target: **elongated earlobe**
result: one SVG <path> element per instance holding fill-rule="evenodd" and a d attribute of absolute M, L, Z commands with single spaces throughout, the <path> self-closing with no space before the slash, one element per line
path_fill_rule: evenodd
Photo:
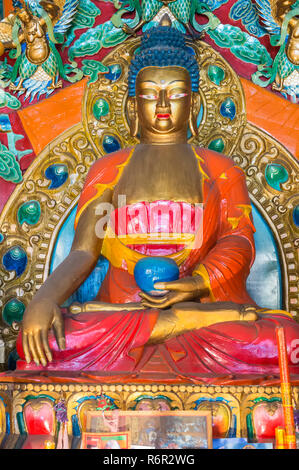
<path fill-rule="evenodd" d="M 189 121 L 189 125 L 191 133 L 193 137 L 198 137 L 197 119 L 200 108 L 200 98 L 199 94 L 195 93 L 192 93 L 191 103 L 191 107 Z"/>
<path fill-rule="evenodd" d="M 132 137 L 136 137 L 136 136 L 138 132 L 138 120 L 137 107 L 136 98 L 134 97 L 129 97 L 127 103 L 127 109 L 129 121 L 130 133 Z"/>

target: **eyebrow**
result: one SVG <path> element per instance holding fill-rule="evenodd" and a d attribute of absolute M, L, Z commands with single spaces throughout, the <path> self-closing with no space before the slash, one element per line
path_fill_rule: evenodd
<path fill-rule="evenodd" d="M 151 83 L 157 85 L 158 85 L 158 83 L 154 81 L 148 80 L 147 80 L 142 83 Z"/>
<path fill-rule="evenodd" d="M 184 83 L 184 81 L 182 80 L 177 80 L 179 79 L 175 80 L 174 80 L 167 85 L 171 85 L 171 84 L 179 82 Z"/>

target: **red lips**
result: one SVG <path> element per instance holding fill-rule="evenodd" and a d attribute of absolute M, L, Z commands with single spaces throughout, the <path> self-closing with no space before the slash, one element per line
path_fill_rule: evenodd
<path fill-rule="evenodd" d="M 170 114 L 168 113 L 160 113 L 156 115 L 158 119 L 168 119 L 170 118 Z"/>

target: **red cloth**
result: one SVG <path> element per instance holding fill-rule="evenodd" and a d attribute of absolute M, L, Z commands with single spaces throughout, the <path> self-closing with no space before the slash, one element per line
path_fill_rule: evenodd
<path fill-rule="evenodd" d="M 233 301 L 237 303 L 254 303 L 246 291 L 245 285 L 254 257 L 253 225 L 249 211 L 250 203 L 243 172 L 229 158 L 205 149 L 196 149 L 202 163 L 200 169 L 204 176 L 203 244 L 191 252 L 180 268 L 181 277 L 190 274 L 202 264 L 208 272 L 215 301 Z M 279 373 L 275 329 L 278 325 L 284 327 L 287 338 L 291 373 L 299 373 L 295 350 L 299 336 L 299 325 L 293 320 L 283 315 L 269 315 L 255 322 L 233 322 L 221 323 L 184 334 L 159 346 L 163 358 L 174 372 L 190 377 L 208 373 L 217 374 L 233 373 L 242 374 L 256 374 Z M 45 368 L 32 363 L 28 366 L 23 359 L 18 361 L 17 368 L 31 370 L 85 370 L 129 372 L 137 371 L 144 366 L 156 348 L 146 346 L 159 313 L 153 309 L 139 312 L 98 313 L 88 313 L 65 318 L 66 351 L 59 351 L 52 332 L 50 336 L 50 346 L 54 352 L 54 361 Z M 127 162 L 131 151 L 127 149 L 104 157 L 95 163 L 88 175 L 78 206 L 78 218 L 90 200 L 100 195 L 107 186 L 117 179 L 120 170 Z M 113 303 L 139 301 L 138 288 L 133 277 L 126 270 L 110 266 L 98 296 L 100 300 Z M 20 335 L 16 346 L 20 357 L 24 359 Z"/>
<path fill-rule="evenodd" d="M 278 357 L 275 330 L 276 326 L 284 326 L 288 347 L 290 373 L 299 374 L 299 324 L 290 318 L 282 315 L 263 315 L 257 322 L 229 322 L 221 323 L 189 332 L 168 341 L 158 347 L 163 360 L 174 373 L 192 378 L 208 374 L 222 375 L 227 374 L 279 374 Z M 17 350 L 22 359 L 17 362 L 18 370 L 76 371 L 81 370 L 130 373 L 139 371 L 148 361 L 155 352 L 156 347 L 145 347 L 158 316 L 158 310 L 144 310 L 146 311 L 110 313 L 106 312 L 92 312 L 74 316 L 65 315 L 66 351 L 59 351 L 53 333 L 50 332 L 49 341 L 53 354 L 53 362 L 46 367 L 37 366 L 33 363 L 27 365 L 24 359 L 20 335 L 17 342 Z M 115 303 L 121 299 L 125 302 L 139 300 L 138 289 L 133 276 L 121 269 L 110 267 L 99 294 L 103 301 Z"/>
<path fill-rule="evenodd" d="M 49 333 L 49 342 L 53 355 L 53 360 L 47 367 L 37 366 L 33 363 L 28 366 L 24 360 L 19 360 L 16 367 L 20 370 L 62 370 L 67 371 L 84 370 L 119 371 L 128 372 L 133 370 L 138 362 L 143 352 L 143 347 L 149 338 L 157 317 L 158 311 L 152 311 L 145 314 L 139 311 L 131 313 L 126 312 L 112 313 L 99 312 L 82 314 L 78 316 L 65 316 L 66 351 L 59 351 L 53 332 Z M 17 350 L 21 358 L 24 359 L 20 335 L 17 344 Z"/>

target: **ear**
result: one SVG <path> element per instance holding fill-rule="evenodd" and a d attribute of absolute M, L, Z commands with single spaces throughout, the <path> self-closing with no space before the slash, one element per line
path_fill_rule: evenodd
<path fill-rule="evenodd" d="M 138 132 L 138 122 L 137 105 L 136 98 L 134 97 L 129 97 L 127 101 L 127 109 L 129 121 L 130 133 L 132 137 L 136 136 Z"/>
<path fill-rule="evenodd" d="M 197 120 L 198 114 L 200 110 L 201 101 L 200 96 L 198 93 L 192 92 L 191 103 L 190 115 L 189 120 L 189 125 L 191 133 L 193 137 L 197 137 L 198 135 Z"/>

